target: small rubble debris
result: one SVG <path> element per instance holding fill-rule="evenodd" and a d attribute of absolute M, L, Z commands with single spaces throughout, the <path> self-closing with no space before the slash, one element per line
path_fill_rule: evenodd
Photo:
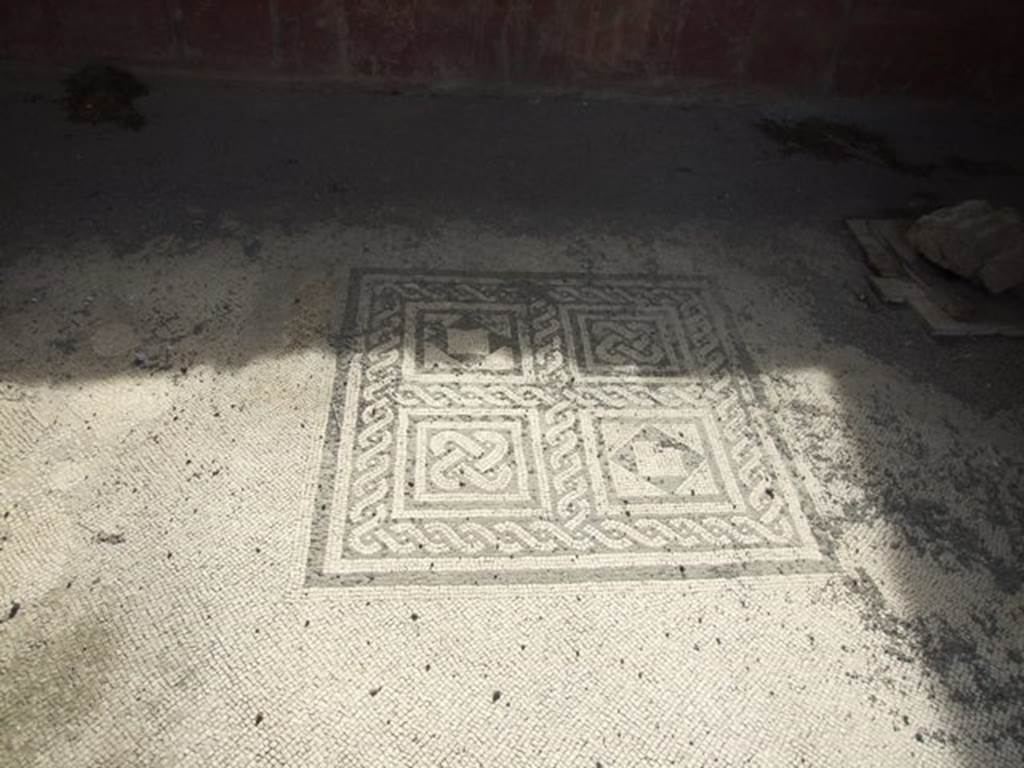
<path fill-rule="evenodd" d="M 495 690 L 492 694 L 492 703 L 496 702 L 501 698 L 502 694 L 500 690 Z"/>
<path fill-rule="evenodd" d="M 145 125 L 145 117 L 134 107 L 134 100 L 149 93 L 149 89 L 128 71 L 102 64 L 89 64 L 77 70 L 64 80 L 65 89 L 64 104 L 69 118 L 74 121 L 95 124 L 99 122 L 114 122 L 137 132 Z"/>
<path fill-rule="evenodd" d="M 116 533 L 101 531 L 97 531 L 94 536 L 95 543 L 117 545 L 124 543 L 125 537 L 123 533 Z"/>
<path fill-rule="evenodd" d="M 0 619 L 0 623 L 13 620 L 19 612 L 21 607 L 20 603 L 16 601 L 12 601 L 5 618 Z"/>

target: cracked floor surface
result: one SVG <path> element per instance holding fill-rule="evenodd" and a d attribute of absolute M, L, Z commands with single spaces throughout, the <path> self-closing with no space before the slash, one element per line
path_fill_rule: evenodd
<path fill-rule="evenodd" d="M 0 80 L 4 218 L 0 225 L 0 765 L 41 765 L 497 765 L 1018 766 L 1024 758 L 1021 515 L 1024 508 L 1024 356 L 1019 342 L 936 342 L 911 314 L 879 305 L 865 288 L 862 263 L 841 219 L 983 196 L 1020 206 L 1018 120 L 993 113 L 717 96 L 680 102 L 547 95 L 377 94 L 318 88 L 154 81 L 143 132 L 66 123 L 47 77 L 8 73 Z M 901 163 L 829 159 L 773 144 L 758 122 L 823 116 L 884 135 Z"/>

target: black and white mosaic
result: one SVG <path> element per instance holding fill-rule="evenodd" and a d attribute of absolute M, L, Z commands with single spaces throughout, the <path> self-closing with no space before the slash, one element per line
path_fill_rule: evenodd
<path fill-rule="evenodd" d="M 808 524 L 808 499 L 785 461 L 749 368 L 710 285 L 702 279 L 599 278 L 545 274 L 481 275 L 362 271 L 353 276 L 326 439 L 309 557 L 308 580 L 311 585 L 586 580 L 606 578 L 660 578 L 699 568 L 739 574 L 755 564 L 814 564 L 823 561 Z"/>

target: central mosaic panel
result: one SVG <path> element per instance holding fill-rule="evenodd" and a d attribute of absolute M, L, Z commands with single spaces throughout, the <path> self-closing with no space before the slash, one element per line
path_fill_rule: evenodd
<path fill-rule="evenodd" d="M 308 582 L 312 585 L 542 581 L 676 577 L 690 568 L 729 568 L 735 574 L 754 564 L 811 563 L 822 560 L 807 523 L 805 494 L 795 482 L 765 418 L 764 407 L 708 283 L 700 279 L 589 278 L 584 276 L 425 274 L 355 272 L 340 349 L 309 557 Z"/>

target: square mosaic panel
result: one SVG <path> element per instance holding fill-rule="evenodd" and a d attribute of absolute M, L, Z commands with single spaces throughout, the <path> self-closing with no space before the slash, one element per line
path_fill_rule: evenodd
<path fill-rule="evenodd" d="M 516 515 L 538 515 L 550 507 L 550 494 L 544 464 L 540 418 L 536 410 L 516 409 L 414 409 L 399 409 L 392 514 L 393 518 L 450 518 L 454 513 L 467 518 Z"/>
<path fill-rule="evenodd" d="M 307 571 L 310 586 L 678 578 L 682 575 L 728 575 L 822 567 L 823 560 L 809 527 L 809 501 L 788 464 L 741 348 L 707 280 L 532 274 L 403 273 L 361 270 L 353 275 L 325 441 Z"/>

